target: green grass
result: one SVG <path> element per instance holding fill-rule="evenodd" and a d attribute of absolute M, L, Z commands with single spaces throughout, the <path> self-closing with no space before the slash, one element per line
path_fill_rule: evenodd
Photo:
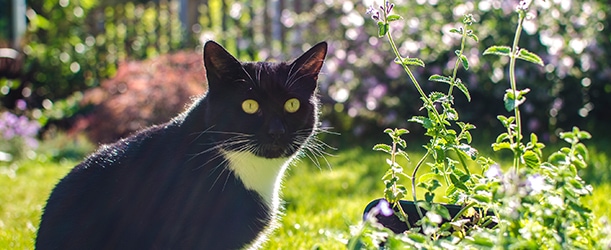
<path fill-rule="evenodd" d="M 271 235 L 264 249 L 343 249 L 346 241 L 350 235 L 350 226 L 360 222 L 364 207 L 370 201 L 382 195 L 383 187 L 380 179 L 385 171 L 384 154 L 356 148 L 334 152 L 335 157 L 328 157 L 330 168 L 324 163 L 319 169 L 306 158 L 291 168 L 287 173 L 284 184 L 283 195 L 285 202 L 285 210 L 281 220 L 281 227 Z M 60 163 L 32 161 L 27 161 L 10 166 L 0 166 L 0 229 L 0 249 L 32 249 L 41 210 L 54 184 L 70 170 L 76 163 L 75 161 L 65 161 Z M 598 217 L 604 215 L 611 218 L 611 203 L 607 197 L 611 189 L 611 184 L 600 184 L 586 201 Z M 418 159 L 419 154 L 413 154 L 412 159 Z"/>
<path fill-rule="evenodd" d="M 39 220 L 42 208 L 51 190 L 57 181 L 68 172 L 75 162 L 51 163 L 42 163 L 38 161 L 26 161 L 8 166 L 0 165 L 0 199 L 0 249 L 32 249 L 36 231 L 39 224 Z"/>

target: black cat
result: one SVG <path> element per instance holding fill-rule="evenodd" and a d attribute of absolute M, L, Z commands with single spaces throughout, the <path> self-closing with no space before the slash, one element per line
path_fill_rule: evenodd
<path fill-rule="evenodd" d="M 57 184 L 49 198 L 43 213 L 36 241 L 36 249 L 223 249 L 258 248 L 274 228 L 280 204 L 279 189 L 283 173 L 291 161 L 306 150 L 318 150 L 320 144 L 313 136 L 319 131 L 318 120 L 317 79 L 327 52 L 326 42 L 319 43 L 291 63 L 241 63 L 215 42 L 210 41 L 204 45 L 204 61 L 208 82 L 208 93 L 195 101 L 188 110 L 167 123 L 149 128 L 113 144 L 104 146 L 77 166 Z"/>

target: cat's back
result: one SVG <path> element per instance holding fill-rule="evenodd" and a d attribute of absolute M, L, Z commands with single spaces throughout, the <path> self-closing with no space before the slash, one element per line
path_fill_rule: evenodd
<path fill-rule="evenodd" d="M 178 177 L 175 169 L 165 166 L 180 165 L 181 157 L 176 157 L 173 153 L 181 151 L 179 143 L 174 138 L 178 138 L 178 125 L 170 123 L 152 127 L 133 136 L 109 145 L 105 145 L 71 170 L 54 188 L 43 211 L 36 244 L 41 250 L 45 246 L 57 246 L 57 249 L 96 248 L 116 247 L 121 245 L 122 237 L 132 234 L 132 237 L 144 237 L 133 242 L 145 242 L 147 235 L 136 236 L 133 232 L 140 231 L 144 224 L 155 222 L 151 218 L 168 194 L 164 189 L 168 189 L 174 177 Z M 109 238 L 103 239 L 105 235 L 115 235 L 116 239 Z"/>

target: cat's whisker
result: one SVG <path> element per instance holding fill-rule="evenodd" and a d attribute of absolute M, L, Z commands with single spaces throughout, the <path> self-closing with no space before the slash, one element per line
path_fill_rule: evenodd
<path fill-rule="evenodd" d="M 210 131 L 210 129 L 211 129 L 216 125 L 213 125 L 208 128 L 200 132 L 196 132 L 189 134 L 191 136 L 197 134 L 197 136 L 189 143 L 191 144 L 196 141 L 203 135 Z"/>
<path fill-rule="evenodd" d="M 259 84 L 261 81 L 261 75 L 262 69 L 260 66 L 257 70 L 256 75 L 257 73 L 256 78 L 257 81 L 256 84 Z"/>
<path fill-rule="evenodd" d="M 246 134 L 242 133 L 232 132 L 210 131 L 214 133 L 229 134 L 235 134 L 236 136 L 231 137 L 205 150 L 192 155 L 187 161 L 190 161 L 201 155 L 204 155 L 212 151 L 218 150 L 235 145 L 246 144 L 251 143 L 253 135 Z M 218 158 L 221 154 L 217 154 L 217 155 L 198 167 L 193 170 L 199 169 L 205 166 L 212 161 Z M 203 144 L 209 144 L 208 142 Z"/>
<path fill-rule="evenodd" d="M 255 150 L 259 148 L 252 144 L 246 144 L 244 145 L 236 150 L 236 151 L 241 152 L 252 152 L 254 148 Z M 223 172 L 228 171 L 230 170 L 226 168 L 223 168 L 223 169 L 215 181 L 212 186 L 214 186 L 218 179 L 222 174 Z M 228 174 L 221 190 L 224 190 L 228 180 L 229 180 L 229 174 Z M 223 166 L 227 161 L 228 163 L 228 159 L 225 159 L 222 163 Z M 240 161 L 241 159 L 237 160 Z"/>
<path fill-rule="evenodd" d="M 295 139 L 294 144 L 305 141 L 302 146 L 302 153 L 305 154 L 320 170 L 320 162 L 319 158 L 322 158 L 325 162 L 329 169 L 331 169 L 331 165 L 327 159 L 326 156 L 332 157 L 336 156 L 326 151 L 328 150 L 326 149 L 337 150 L 337 149 L 329 145 L 318 138 L 316 136 L 321 133 L 334 134 L 338 134 L 328 130 L 325 128 L 315 128 L 312 132 L 306 129 L 295 132 Z"/>
<path fill-rule="evenodd" d="M 288 73 L 289 79 L 287 79 L 287 82 L 290 82 L 291 79 L 294 78 L 295 75 L 298 75 L 298 72 L 307 64 L 301 64 L 298 69 L 294 71 L 295 63 L 293 63 L 290 68 Z M 325 60 L 319 59 L 321 60 L 317 60 L 311 59 L 317 54 L 312 54 L 307 57 L 306 61 L 315 62 L 319 62 L 321 63 Z M 318 72 L 315 73 L 318 74 Z"/>
<path fill-rule="evenodd" d="M 252 77 L 244 67 L 241 67 L 242 70 L 253 84 L 257 84 L 258 83 L 254 81 L 256 80 L 252 78 Z"/>
<path fill-rule="evenodd" d="M 297 79 L 293 79 L 294 77 L 289 78 L 289 79 L 286 84 L 288 89 L 289 88 L 290 88 L 297 82 L 301 79 L 307 77 L 315 76 L 318 75 L 313 73 L 311 74 L 304 74 L 300 75 Z"/>
<path fill-rule="evenodd" d="M 211 176 L 219 169 L 221 169 L 220 173 L 218 174 L 210 188 L 211 191 L 213 187 L 214 187 L 222 175 L 227 171 L 229 171 L 228 169 L 224 167 L 228 161 L 222 154 L 221 152 L 218 152 L 213 158 L 212 160 L 222 157 L 223 159 L 224 160 L 211 170 L 209 176 Z M 254 147 L 253 145 L 249 144 L 245 144 L 238 148 L 237 151 L 245 151 L 250 150 L 250 148 Z M 229 178 L 229 174 L 227 174 L 227 176 L 222 188 L 223 191 L 225 187 Z M 202 166 L 208 164 L 206 163 L 199 167 L 200 169 Z"/>

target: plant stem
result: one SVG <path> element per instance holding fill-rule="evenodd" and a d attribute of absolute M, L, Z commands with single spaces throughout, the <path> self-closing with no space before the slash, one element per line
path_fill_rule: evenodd
<path fill-rule="evenodd" d="M 518 94 L 515 73 L 515 65 L 519 51 L 518 45 L 522 29 L 523 22 L 526 16 L 524 11 L 519 11 L 519 18 L 518 23 L 515 34 L 512 47 L 512 52 L 510 58 L 510 62 L 509 71 L 510 83 L 514 98 L 515 98 L 514 103 L 518 103 Z M 516 137 L 515 148 L 513 148 L 514 154 L 514 159 L 513 163 L 515 172 L 519 167 L 520 159 L 522 156 L 521 144 L 522 134 L 521 118 L 520 113 L 519 106 L 515 105 L 514 109 L 515 121 L 517 133 Z"/>
<path fill-rule="evenodd" d="M 410 78 L 410 79 L 416 88 L 419 93 L 423 98 L 427 99 L 427 102 L 432 105 L 431 101 L 428 98 L 420 86 L 418 82 L 411 71 L 407 65 L 401 64 L 403 68 Z M 402 57 L 392 37 L 390 30 L 387 33 L 387 37 L 395 55 L 398 59 L 402 59 Z"/>
<path fill-rule="evenodd" d="M 461 47 L 458 56 L 457 60 L 456 60 L 452 75 L 451 84 L 448 92 L 448 96 L 452 96 L 452 94 L 456 79 L 458 68 L 460 64 L 461 61 L 460 56 L 463 55 L 466 40 L 467 36 L 466 29 L 467 28 L 463 29 L 463 32 L 461 40 Z"/>
<path fill-rule="evenodd" d="M 431 150 L 427 150 L 425 154 L 417 164 L 414 169 L 411 177 L 412 195 L 414 204 L 415 203 L 417 211 L 421 219 L 422 217 L 423 219 L 423 214 L 420 208 L 417 203 L 416 186 L 416 176 L 417 172 L 422 164 L 424 163 L 424 161 L 428 156 L 431 152 Z"/>
<path fill-rule="evenodd" d="M 432 107 L 433 114 L 437 117 L 438 120 L 441 120 L 440 115 L 434 107 L 433 103 L 430 99 L 424 92 L 408 66 L 404 64 L 401 64 L 403 68 L 407 74 L 421 96 L 428 106 Z M 429 149 L 416 166 L 412 174 L 412 178 L 411 178 L 413 202 L 417 204 L 416 187 L 416 174 L 418 170 L 430 153 L 431 150 Z M 392 48 L 396 58 L 403 59 L 392 37 L 390 30 L 386 34 L 386 35 Z M 416 204 L 417 211 L 421 219 L 424 216 L 419 206 Z M 401 208 L 401 212 L 403 212 Z"/>

